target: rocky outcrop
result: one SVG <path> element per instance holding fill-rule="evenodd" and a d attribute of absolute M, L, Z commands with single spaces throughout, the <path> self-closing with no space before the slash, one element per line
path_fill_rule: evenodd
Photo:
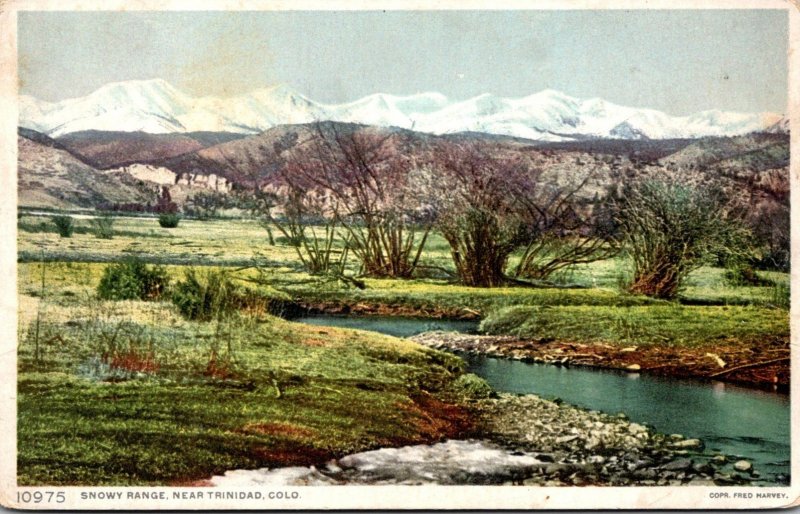
<path fill-rule="evenodd" d="M 212 173 L 207 175 L 196 170 L 193 172 L 187 172 L 181 173 L 173 183 L 180 185 L 223 192 L 230 192 L 232 189 L 232 184 L 224 177 Z"/>
<path fill-rule="evenodd" d="M 108 172 L 122 172 L 127 173 L 140 180 L 152 182 L 161 185 L 173 185 L 176 181 L 176 174 L 167 168 L 143 164 L 133 164 L 131 165 L 111 170 Z"/>

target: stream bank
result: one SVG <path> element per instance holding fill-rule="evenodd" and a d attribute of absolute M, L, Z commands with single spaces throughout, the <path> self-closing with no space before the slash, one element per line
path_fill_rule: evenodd
<path fill-rule="evenodd" d="M 412 339 L 426 346 L 456 352 L 466 361 L 468 370 L 485 379 L 495 391 L 519 394 L 535 394 L 543 398 L 558 398 L 578 407 L 614 414 L 623 412 L 636 422 L 645 423 L 666 434 L 680 434 L 703 440 L 709 453 L 695 452 L 694 462 L 683 461 L 670 466 L 698 466 L 711 465 L 711 458 L 730 463 L 746 459 L 759 474 L 758 483 L 783 484 L 789 479 L 789 396 L 725 384 L 641 374 L 635 369 L 609 371 L 589 366 L 570 366 L 569 362 L 552 364 L 537 364 L 525 357 L 514 344 L 531 344 L 509 337 L 469 335 L 470 325 L 463 321 L 354 316 L 348 317 L 323 315 L 297 319 L 303 323 L 370 330 Z M 744 482 L 750 475 L 735 476 L 734 470 L 720 470 L 721 475 L 695 476 L 684 473 L 683 477 L 662 475 L 675 470 L 660 469 L 682 455 L 668 451 L 649 457 L 656 468 L 655 480 L 708 479 L 723 483 Z M 472 436 L 485 437 L 512 449 L 522 447 L 530 434 L 542 434 L 543 425 L 532 422 L 515 437 L 507 437 L 491 423 L 478 427 Z M 596 457 L 593 453 L 581 456 L 579 449 L 605 451 L 615 445 L 578 437 L 581 446 L 561 456 L 563 464 L 585 464 L 583 458 Z M 632 477 L 626 468 L 634 463 L 626 462 L 621 469 L 612 466 L 606 473 L 585 479 L 606 483 L 617 480 L 650 480 L 641 476 Z M 562 424 L 559 419 L 550 419 L 549 424 L 559 434 L 580 430 L 583 422 Z M 494 348 L 514 348 L 513 358 L 487 356 Z M 527 419 L 525 409 L 516 409 L 512 403 L 505 406 L 515 413 L 509 419 Z M 532 409 L 534 420 L 548 418 L 539 407 Z M 492 418 L 504 417 L 503 409 L 489 409 Z M 661 442 L 656 439 L 648 440 L 646 447 L 658 449 Z M 536 436 L 537 447 L 546 447 L 551 443 Z M 572 409 L 562 412 L 566 419 L 572 419 Z M 607 421 L 596 419 L 589 424 L 599 423 L 604 427 Z M 616 455 L 616 460 L 625 461 L 624 455 Z M 637 355 L 635 350 L 621 353 Z M 486 400 L 471 406 L 485 405 Z M 629 447 L 627 442 L 616 447 Z"/>
<path fill-rule="evenodd" d="M 423 333 L 412 337 L 415 341 L 433 348 L 559 366 L 580 366 L 593 368 L 640 372 L 664 377 L 714 380 L 781 392 L 788 392 L 790 383 L 790 364 L 788 343 L 780 340 L 766 340 L 755 348 L 743 348 L 739 345 L 729 345 L 718 343 L 700 348 L 659 345 L 624 346 L 601 343 L 583 343 L 549 340 L 527 340 L 512 336 L 481 335 L 439 331 Z"/>
<path fill-rule="evenodd" d="M 481 439 L 447 440 L 436 444 L 385 448 L 344 456 L 319 465 L 230 471 L 211 478 L 206 484 L 218 486 L 279 486 L 369 484 L 423 485 L 428 484 L 451 485 L 605 486 L 747 485 L 759 481 L 759 473 L 749 461 L 732 459 L 723 455 L 704 452 L 701 440 L 659 434 L 622 416 L 613 416 L 527 395 L 500 394 L 496 397 L 480 400 L 473 404 Z"/>
<path fill-rule="evenodd" d="M 465 307 L 430 308 L 410 305 L 344 301 L 306 302 L 295 300 L 288 316 L 291 320 L 330 319 L 335 324 L 347 319 L 342 326 L 353 328 L 368 328 L 357 326 L 359 319 L 375 319 L 424 320 L 431 326 L 424 331 L 458 332 L 420 337 L 414 334 L 385 332 L 399 337 L 415 336 L 418 342 L 438 349 L 471 353 L 560 366 L 580 366 L 602 369 L 636 371 L 659 376 L 683 379 L 688 378 L 726 382 L 771 391 L 787 393 L 790 387 L 791 366 L 789 341 L 779 337 L 767 337 L 755 344 L 744 345 L 739 342 L 714 341 L 698 346 L 664 344 L 628 345 L 599 342 L 586 343 L 552 338 L 533 339 L 502 335 L 477 335 L 481 312 Z M 436 324 L 444 327 L 455 322 L 454 328 L 437 328 Z"/>

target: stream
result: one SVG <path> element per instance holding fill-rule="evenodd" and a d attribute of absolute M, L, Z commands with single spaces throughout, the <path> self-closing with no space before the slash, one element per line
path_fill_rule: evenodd
<path fill-rule="evenodd" d="M 788 395 L 743 388 L 724 383 L 674 379 L 638 374 L 572 367 L 568 368 L 474 355 L 462 355 L 470 372 L 482 377 L 497 391 L 515 393 L 532 393 L 545 398 L 559 398 L 572 405 L 611 414 L 623 413 L 634 422 L 646 424 L 663 433 L 676 433 L 703 440 L 707 450 L 749 459 L 767 481 L 784 482 L 790 471 L 790 400 Z M 439 330 L 476 333 L 477 321 L 457 321 L 388 317 L 351 317 L 327 315 L 300 317 L 294 321 L 309 324 L 369 330 L 400 337 L 409 337 L 426 331 Z"/>

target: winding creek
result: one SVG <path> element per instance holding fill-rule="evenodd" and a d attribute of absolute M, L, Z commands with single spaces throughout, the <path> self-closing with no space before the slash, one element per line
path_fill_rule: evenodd
<path fill-rule="evenodd" d="M 559 398 L 570 404 L 613 414 L 623 412 L 633 421 L 647 424 L 664 433 L 676 433 L 703 440 L 709 449 L 728 455 L 744 456 L 753 461 L 756 468 L 769 475 L 788 474 L 790 466 L 790 396 L 733 386 L 725 383 L 669 379 L 652 376 L 573 367 L 568 368 L 474 355 L 462 355 L 467 362 L 469 371 L 484 378 L 495 390 L 513 393 L 533 393 L 546 398 Z M 408 337 L 431 330 L 475 332 L 478 322 L 381 317 L 352 317 L 317 315 L 294 320 L 303 323 L 370 330 L 400 337 Z"/>
<path fill-rule="evenodd" d="M 573 367 L 569 368 L 475 355 L 459 354 L 466 361 L 469 371 L 483 378 L 498 392 L 535 394 L 545 399 L 558 398 L 572 405 L 613 415 L 623 413 L 633 422 L 647 425 L 662 433 L 701 439 L 706 445 L 705 452 L 750 460 L 761 476 L 759 484 L 787 484 L 790 467 L 790 401 L 787 395 L 751 390 L 722 383 L 670 379 L 632 373 L 614 372 Z M 476 473 L 467 483 L 480 483 L 481 477 L 476 459 L 485 465 L 491 461 L 507 470 L 517 466 L 531 466 L 530 457 L 503 451 L 484 441 L 460 442 L 451 441 L 428 447 L 408 447 L 397 449 L 384 449 L 345 457 L 339 461 L 348 465 L 349 482 L 376 483 L 460 483 L 448 461 L 455 460 L 466 463 L 458 473 Z M 316 315 L 298 318 L 293 321 L 320 326 L 330 326 L 368 330 L 401 337 L 408 337 L 435 330 L 465 332 L 476 332 L 477 322 L 388 317 L 352 317 L 329 315 Z M 341 470 L 335 469 L 321 473 L 313 467 L 253 471 L 235 470 L 213 479 L 214 483 L 278 482 L 329 485 Z M 420 468 L 419 462 L 431 463 Z"/>
<path fill-rule="evenodd" d="M 676 433 L 703 440 L 708 450 L 728 455 L 741 456 L 753 462 L 756 469 L 769 476 L 788 475 L 790 468 L 790 401 L 787 395 L 745 389 L 720 382 L 708 383 L 697 381 L 668 379 L 654 376 L 578 368 L 567 368 L 471 355 L 465 357 L 470 371 L 484 378 L 495 390 L 516 393 L 533 393 L 545 398 L 558 398 L 577 406 L 609 413 L 625 413 L 631 420 L 649 425 L 664 433 Z"/>

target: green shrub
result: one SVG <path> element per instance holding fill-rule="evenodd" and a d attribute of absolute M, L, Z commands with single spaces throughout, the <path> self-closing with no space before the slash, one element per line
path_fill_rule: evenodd
<path fill-rule="evenodd" d="M 158 219 L 159 225 L 163 228 L 175 228 L 179 225 L 180 217 L 177 213 L 164 213 L 159 215 Z"/>
<path fill-rule="evenodd" d="M 743 286 L 765 287 L 775 285 L 774 281 L 763 277 L 756 272 L 752 267 L 746 266 L 748 267 L 739 267 L 728 270 L 724 273 L 725 282 L 729 285 L 734 287 Z"/>
<path fill-rule="evenodd" d="M 185 279 L 177 283 L 173 289 L 172 298 L 173 303 L 177 306 L 182 315 L 189 319 L 205 321 L 217 319 L 221 316 L 229 313 L 237 306 L 239 293 L 229 277 L 222 272 L 216 271 L 208 272 L 201 276 L 193 269 L 186 270 Z"/>
<path fill-rule="evenodd" d="M 229 275 L 222 271 L 210 271 L 203 273 L 190 269 L 185 272 L 185 277 L 172 288 L 172 301 L 178 308 L 182 315 L 189 319 L 205 321 L 214 320 L 238 310 L 253 316 L 285 314 L 295 308 L 292 298 L 287 294 L 268 287 L 261 287 L 254 289 L 235 284 Z"/>
<path fill-rule="evenodd" d="M 66 238 L 71 237 L 74 231 L 74 221 L 72 217 L 64 215 L 53 216 L 52 220 L 56 227 L 57 231 L 61 237 Z"/>
<path fill-rule="evenodd" d="M 776 307 L 785 309 L 789 309 L 791 306 L 791 289 L 789 284 L 779 283 L 775 283 L 770 293 L 770 303 Z"/>
<path fill-rule="evenodd" d="M 626 185 L 623 195 L 616 203 L 616 216 L 621 238 L 633 263 L 633 280 L 627 288 L 629 292 L 667 300 L 676 299 L 689 274 L 710 261 L 722 258 L 729 262 L 746 256 L 750 234 L 741 220 L 728 215 L 724 207 L 728 200 L 723 191 L 712 187 L 695 187 L 672 178 L 664 180 L 645 180 Z"/>
<path fill-rule="evenodd" d="M 482 378 L 473 374 L 469 373 L 460 376 L 452 383 L 453 392 L 462 398 L 473 399 L 482 399 L 492 396 L 494 392 L 491 386 Z"/>
<path fill-rule="evenodd" d="M 101 216 L 90 220 L 96 237 L 102 239 L 112 239 L 114 235 L 113 225 L 114 223 L 114 218 L 110 216 Z"/>
<path fill-rule="evenodd" d="M 105 270 L 98 286 L 97 293 L 101 299 L 116 300 L 127 300 L 131 299 L 152 300 L 158 299 L 165 294 L 169 284 L 169 278 L 165 268 L 159 266 L 149 267 L 139 259 L 133 258 L 108 266 Z"/>

